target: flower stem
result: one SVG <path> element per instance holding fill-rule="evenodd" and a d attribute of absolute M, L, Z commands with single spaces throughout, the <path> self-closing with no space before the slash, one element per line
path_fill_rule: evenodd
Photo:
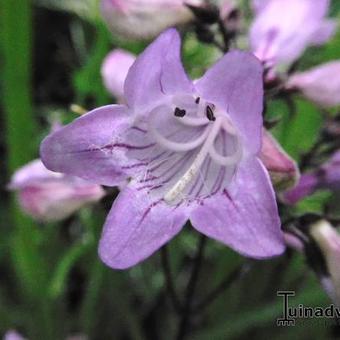
<path fill-rule="evenodd" d="M 182 316 L 180 321 L 178 330 L 176 338 L 178 340 L 183 340 L 186 335 L 190 321 L 190 315 L 191 317 L 193 299 L 198 281 L 198 277 L 203 258 L 204 250 L 206 243 L 206 236 L 202 235 L 201 234 L 198 246 L 196 255 L 194 259 L 194 263 L 192 269 L 191 275 L 187 286 L 182 313 Z"/>
<path fill-rule="evenodd" d="M 240 279 L 242 277 L 249 271 L 250 267 L 251 266 L 247 263 L 239 266 L 226 276 L 221 282 L 221 283 L 216 286 L 203 300 L 196 305 L 193 311 L 196 312 L 196 311 L 200 311 L 205 308 L 207 307 L 227 289 L 236 281 Z"/>
<path fill-rule="evenodd" d="M 218 28 L 222 36 L 224 47 L 223 49 L 224 53 L 228 52 L 230 43 L 230 37 L 222 19 L 219 19 L 218 22 Z"/>
<path fill-rule="evenodd" d="M 164 274 L 167 287 L 168 295 L 175 310 L 180 315 L 182 311 L 182 307 L 177 295 L 171 271 L 167 246 L 166 245 L 161 248 L 161 260 L 163 272 Z"/>

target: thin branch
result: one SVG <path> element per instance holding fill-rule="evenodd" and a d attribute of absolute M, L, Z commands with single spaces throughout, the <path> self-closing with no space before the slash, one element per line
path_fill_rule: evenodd
<path fill-rule="evenodd" d="M 182 317 L 180 321 L 177 335 L 176 340 L 183 340 L 186 336 L 190 320 L 190 315 L 191 317 L 193 299 L 198 281 L 198 277 L 203 258 L 204 250 L 207 238 L 201 234 L 198 247 L 196 255 L 194 261 L 190 278 L 187 286 L 186 293 L 184 301 L 184 305 L 182 313 Z"/>
<path fill-rule="evenodd" d="M 207 307 L 215 300 L 226 290 L 235 282 L 245 275 L 245 274 L 249 272 L 251 265 L 248 263 L 241 265 L 235 269 L 224 278 L 221 282 L 221 283 L 216 286 L 203 300 L 196 305 L 194 311 L 200 311 L 200 312 Z"/>
<path fill-rule="evenodd" d="M 223 51 L 226 52 L 229 50 L 230 40 L 230 36 L 226 28 L 222 19 L 220 18 L 217 23 L 218 25 L 219 30 L 222 36 L 223 41 L 224 43 L 224 47 Z"/>
<path fill-rule="evenodd" d="M 175 310 L 178 314 L 181 314 L 183 308 L 182 307 L 177 295 L 171 271 L 171 266 L 170 266 L 168 250 L 166 245 L 161 248 L 161 262 L 163 271 L 165 278 L 167 289 L 168 295 L 173 306 Z"/>

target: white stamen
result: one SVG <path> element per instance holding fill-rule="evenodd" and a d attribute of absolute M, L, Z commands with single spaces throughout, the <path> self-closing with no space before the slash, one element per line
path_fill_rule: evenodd
<path fill-rule="evenodd" d="M 236 136 L 237 139 L 236 144 L 236 148 L 235 152 L 231 155 L 227 156 L 222 156 L 219 154 L 217 152 L 214 145 L 213 144 L 210 150 L 209 153 L 212 159 L 218 164 L 222 166 L 231 166 L 236 164 L 241 160 L 242 156 L 242 148 L 239 136 Z"/>
<path fill-rule="evenodd" d="M 198 118 L 194 117 L 185 116 L 183 117 L 175 117 L 176 119 L 177 120 L 184 125 L 191 126 L 202 126 L 206 125 L 210 122 L 206 117 L 202 118 Z"/>
<path fill-rule="evenodd" d="M 185 143 L 175 142 L 169 140 L 160 134 L 157 130 L 153 125 L 151 120 L 149 126 L 149 130 L 150 132 L 153 136 L 158 144 L 162 146 L 166 149 L 177 152 L 184 152 L 192 150 L 196 148 L 203 143 L 206 139 L 209 133 L 210 127 L 207 127 L 204 131 L 197 139 L 190 142 Z"/>
<path fill-rule="evenodd" d="M 223 118 L 218 117 L 213 124 L 211 129 L 201 149 L 194 160 L 190 167 L 181 178 L 164 196 L 164 200 L 168 203 L 173 202 L 184 190 L 196 175 L 204 162 L 214 143 L 215 139 L 218 134 L 223 122 Z"/>

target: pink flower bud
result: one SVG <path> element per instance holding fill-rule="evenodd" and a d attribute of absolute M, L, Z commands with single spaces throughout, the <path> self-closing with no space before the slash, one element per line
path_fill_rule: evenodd
<path fill-rule="evenodd" d="M 272 181 L 274 185 L 277 190 L 283 190 L 295 185 L 295 184 L 299 177 L 299 171 L 297 166 L 295 162 L 282 148 L 269 132 L 263 129 L 262 149 L 260 154 L 260 158 L 263 162 L 269 172 Z"/>
<path fill-rule="evenodd" d="M 47 170 L 39 159 L 29 163 L 15 172 L 9 185 L 9 189 L 18 191 L 19 204 L 27 214 L 38 220 L 45 221 L 55 221 L 63 219 L 69 216 L 84 205 L 91 202 L 96 202 L 104 196 L 104 191 L 101 186 L 92 184 L 82 179 L 73 176 L 69 176 Z"/>
<path fill-rule="evenodd" d="M 124 90 L 124 83 L 129 69 L 134 62 L 136 58 L 134 55 L 126 51 L 119 49 L 115 49 L 106 56 L 102 65 L 101 70 L 101 74 L 106 88 L 119 102 L 123 102 Z"/>
<path fill-rule="evenodd" d="M 330 107 L 340 105 L 340 61 L 333 61 L 314 68 L 304 72 L 294 74 L 289 79 L 287 85 L 287 89 L 295 89 L 301 91 L 305 97 L 323 107 Z"/>
<path fill-rule="evenodd" d="M 193 15 L 189 9 L 184 4 L 197 5 L 203 4 L 202 0 L 118 0 L 101 0 L 101 11 L 105 20 L 112 32 L 126 38 L 135 39 L 146 39 L 154 37 L 168 27 L 184 24 L 193 19 Z"/>

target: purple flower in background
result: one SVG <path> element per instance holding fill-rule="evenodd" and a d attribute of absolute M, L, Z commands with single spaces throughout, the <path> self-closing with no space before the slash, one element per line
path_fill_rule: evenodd
<path fill-rule="evenodd" d="M 340 105 L 340 61 L 333 61 L 300 73 L 293 74 L 288 80 L 286 88 L 301 91 L 304 96 L 310 100 L 323 107 L 330 107 Z"/>
<path fill-rule="evenodd" d="M 121 192 L 115 201 L 105 224 L 99 248 L 101 259 L 112 268 L 127 268 L 145 259 L 176 235 L 188 219 L 197 230 L 231 247 L 245 256 L 263 258 L 281 254 L 284 247 L 274 192 L 267 171 L 257 156 L 261 149 L 262 133 L 262 67 L 259 61 L 249 53 L 236 51 L 227 54 L 193 84 L 186 75 L 180 60 L 180 39 L 176 30 L 170 29 L 159 36 L 137 59 L 130 69 L 125 82 L 125 98 L 127 105 L 112 105 L 99 108 L 79 118 L 72 123 L 47 137 L 41 145 L 42 160 L 49 169 L 82 177 L 102 185 L 115 186 L 128 177 L 130 182 Z"/>
<path fill-rule="evenodd" d="M 154 37 L 167 28 L 176 25 L 185 24 L 193 19 L 193 15 L 189 9 L 184 5 L 187 4 L 198 6 L 203 4 L 204 0 L 116 0 L 101 0 L 101 13 L 108 26 L 112 32 L 126 38 L 139 39 L 146 39 Z"/>
<path fill-rule="evenodd" d="M 262 2 L 255 0 L 253 6 L 255 8 L 256 16 L 250 30 L 250 42 L 252 50 L 258 58 L 269 66 L 276 65 L 280 63 L 287 64 L 296 60 L 304 51 L 310 45 L 319 45 L 324 43 L 331 37 L 335 30 L 335 21 L 329 19 L 325 19 L 329 6 L 329 0 L 266 0 Z"/>
<path fill-rule="evenodd" d="M 124 94 L 124 82 L 127 75 L 129 69 L 134 62 L 136 58 L 134 55 L 126 51 L 119 49 L 115 49 L 108 54 L 104 60 L 101 69 L 101 73 L 105 86 L 110 93 L 120 102 L 122 102 Z"/>
<path fill-rule="evenodd" d="M 6 332 L 3 338 L 3 340 L 25 340 L 25 339 L 21 334 L 14 330 L 10 330 Z"/>
<path fill-rule="evenodd" d="M 251 2 L 251 6 L 255 14 L 259 14 L 268 4 L 268 3 L 273 0 L 252 0 Z"/>
<path fill-rule="evenodd" d="M 321 251 L 327 268 L 328 276 L 321 276 L 320 280 L 325 290 L 333 301 L 340 307 L 340 272 L 339 268 L 340 260 L 340 235 L 336 228 L 333 227 L 330 223 L 325 220 L 321 220 L 310 227 L 310 234 L 313 239 L 316 243 Z"/>
<path fill-rule="evenodd" d="M 330 160 L 318 169 L 312 172 L 308 173 L 302 175 L 299 182 L 297 186 L 291 190 L 287 191 L 284 195 L 284 200 L 291 204 L 295 204 L 302 199 L 314 193 L 316 190 L 321 189 L 340 190 L 340 151 L 337 151 Z"/>
<path fill-rule="evenodd" d="M 104 191 L 100 185 L 90 183 L 82 179 L 47 170 L 40 160 L 38 159 L 29 163 L 15 172 L 9 185 L 9 189 L 17 191 L 20 205 L 25 212 L 34 218 L 43 221 L 55 221 L 63 219 L 67 217 L 86 204 L 92 202 L 96 202 L 104 196 Z"/>

